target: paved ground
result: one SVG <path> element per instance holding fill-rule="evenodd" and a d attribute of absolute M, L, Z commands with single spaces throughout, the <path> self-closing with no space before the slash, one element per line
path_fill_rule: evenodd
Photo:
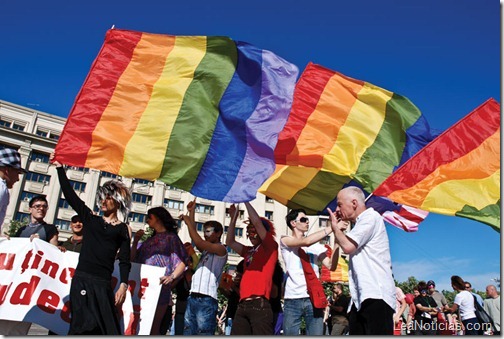
<path fill-rule="evenodd" d="M 28 333 L 28 335 L 46 335 L 48 334 L 48 330 L 45 328 L 37 324 L 32 323 L 32 325 Z"/>

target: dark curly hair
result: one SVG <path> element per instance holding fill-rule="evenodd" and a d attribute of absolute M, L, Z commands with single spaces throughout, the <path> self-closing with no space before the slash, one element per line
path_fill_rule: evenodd
<path fill-rule="evenodd" d="M 290 225 L 291 221 L 296 220 L 296 219 L 299 214 L 300 213 L 304 213 L 306 216 L 306 211 L 303 209 L 291 209 L 285 218 L 286 218 L 286 223 L 289 228 L 290 229 L 292 230 L 293 228 L 291 224 Z"/>
<path fill-rule="evenodd" d="M 171 232 L 176 233 L 178 228 L 178 224 L 168 211 L 163 207 L 156 207 L 149 209 L 147 213 L 149 215 L 155 215 L 161 222 L 165 228 L 167 232 Z"/>

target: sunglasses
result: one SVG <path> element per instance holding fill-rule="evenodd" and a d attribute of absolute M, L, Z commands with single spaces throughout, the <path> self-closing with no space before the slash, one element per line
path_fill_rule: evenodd
<path fill-rule="evenodd" d="M 302 217 L 298 220 L 295 220 L 302 223 L 308 223 L 309 219 L 306 217 Z"/>

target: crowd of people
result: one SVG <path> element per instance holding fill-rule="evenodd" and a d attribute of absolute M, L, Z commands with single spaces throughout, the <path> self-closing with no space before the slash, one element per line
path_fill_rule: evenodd
<path fill-rule="evenodd" d="M 202 255 L 198 256 L 190 243 L 183 244 L 177 234 L 177 221 L 164 207 L 154 207 L 147 211 L 147 224 L 153 234 L 142 242 L 145 232 L 141 230 L 132 235 L 129 226 L 119 218 L 128 216 L 132 195 L 122 182 L 113 179 L 98 188 L 96 202 L 102 213 L 96 214 L 81 200 L 71 187 L 63 166 L 51 157 L 51 161 L 57 168 L 59 181 L 65 198 L 77 214 L 71 218 L 72 235 L 66 242 L 58 243 L 58 229 L 43 220 L 49 206 L 44 196 L 35 196 L 29 203 L 31 217 L 28 224 L 17 231 L 15 237 L 38 238 L 58 247 L 62 251 L 80 252 L 78 263 L 70 286 L 71 322 L 68 334 L 121 334 L 118 311 L 125 299 L 131 262 L 162 267 L 166 270 L 159 280 L 162 287 L 155 311 L 150 335 L 212 335 L 218 332 L 229 335 L 298 335 L 302 333 L 309 335 L 379 334 L 383 335 L 430 334 L 482 334 L 476 314 L 478 303 L 493 319 L 491 332 L 500 334 L 500 297 L 494 285 L 487 286 L 487 299 L 483 301 L 470 292 L 471 285 L 457 276 L 451 278 L 452 288 L 458 292 L 452 305 L 436 290 L 434 281 L 421 281 L 411 295 L 394 286 L 388 238 L 383 219 L 374 209 L 366 207 L 364 193 L 358 187 L 347 187 L 337 193 L 337 206 L 335 210 L 328 209 L 331 225 L 308 235 L 309 221 L 303 208 L 290 210 L 285 220 L 292 234 L 281 236 L 277 241 L 273 222 L 258 215 L 251 203 L 245 202 L 249 218 L 245 231 L 251 245 L 238 242 L 235 238 L 235 229 L 239 210 L 234 204 L 229 207 L 231 219 L 225 243 L 222 243 L 223 225 L 212 219 L 203 224 L 203 237 L 197 232 L 195 218 L 196 199 L 187 205 L 187 213 L 177 217 L 186 225 L 193 244 Z M 0 227 L 3 222 L 11 188 L 23 171 L 18 151 L 5 149 L 0 151 Z M 319 264 L 334 271 L 341 251 L 349 255 L 349 294 L 341 283 L 333 284 L 331 295 L 327 298 L 320 280 Z M 0 320 L 0 334 L 27 334 L 30 323 Z M 223 270 L 228 259 L 228 247 L 243 257 L 232 276 Z M 120 282 L 118 289 L 113 291 L 111 281 L 115 260 L 119 260 Z M 332 233 L 335 239 L 332 255 L 328 258 L 326 248 L 318 243 Z M 218 298 L 219 290 L 227 299 L 224 308 L 219 309 Z M 283 258 L 284 268 L 279 264 L 279 255 Z"/>

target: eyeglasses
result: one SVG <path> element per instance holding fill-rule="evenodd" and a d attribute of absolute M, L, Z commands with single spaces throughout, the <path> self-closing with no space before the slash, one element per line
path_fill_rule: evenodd
<path fill-rule="evenodd" d="M 471 286 L 465 286 L 465 289 L 471 289 Z"/>
<path fill-rule="evenodd" d="M 31 208 L 38 209 L 47 209 L 48 207 L 48 205 L 36 204 L 38 205 L 32 205 Z"/>
<path fill-rule="evenodd" d="M 298 220 L 295 220 L 302 223 L 306 223 L 310 220 L 306 217 L 302 217 Z"/>

